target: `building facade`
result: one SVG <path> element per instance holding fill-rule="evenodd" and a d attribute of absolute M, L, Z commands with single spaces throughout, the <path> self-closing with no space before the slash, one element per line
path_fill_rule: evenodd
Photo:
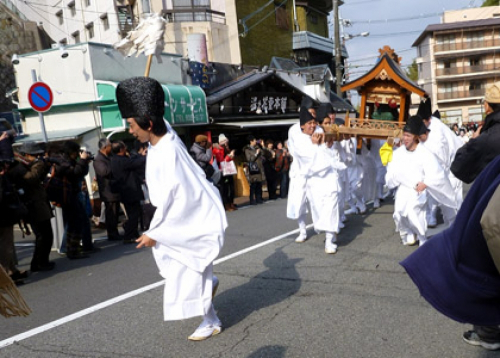
<path fill-rule="evenodd" d="M 489 7 L 454 11 L 445 13 L 441 24 L 429 25 L 413 44 L 417 49 L 417 60 L 419 75 L 418 83 L 431 96 L 433 109 L 439 109 L 443 122 L 465 124 L 472 122 L 482 122 L 484 115 L 481 102 L 487 85 L 500 79 L 500 6 Z"/>
<path fill-rule="evenodd" d="M 28 19 L 38 24 L 48 35 L 54 43 L 73 44 L 84 42 L 94 42 L 112 44 L 118 41 L 136 26 L 142 11 L 141 1 L 118 0 L 39 0 L 35 2 L 18 0 L 1 0 Z"/>
<path fill-rule="evenodd" d="M 43 33 L 38 27 L 36 23 L 28 20 L 8 7 L 4 4 L 0 2 L 0 112 L 10 112 L 15 106 L 11 98 L 16 87 L 14 72 L 12 65 L 12 56 L 16 53 L 36 51 L 42 49 L 48 45 L 44 38 Z"/>

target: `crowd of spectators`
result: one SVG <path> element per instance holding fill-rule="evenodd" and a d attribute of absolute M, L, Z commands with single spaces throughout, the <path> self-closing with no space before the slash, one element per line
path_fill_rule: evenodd
<path fill-rule="evenodd" d="M 26 142 L 19 146 L 13 147 L 13 133 L 2 132 L 0 140 L 0 264 L 17 285 L 21 283 L 28 277 L 28 272 L 18 270 L 16 252 L 14 246 L 14 228 L 18 223 L 24 234 L 34 234 L 35 247 L 30 266 L 30 272 L 54 270 L 55 262 L 49 260 L 54 240 L 54 234 L 51 221 L 57 206 L 61 209 L 64 232 L 58 252 L 70 259 L 83 259 L 100 250 L 94 245 L 91 229 L 93 212 L 85 177 L 89 174 L 89 165 L 94 159 L 93 155 L 80 147 L 78 143 L 70 140 L 45 147 L 42 143 Z M 107 239 L 111 241 L 120 240 L 124 243 L 133 243 L 139 235 L 139 222 L 143 230 L 154 212 L 149 206 L 144 203 L 145 161 L 147 149 L 140 144 L 134 154 L 130 154 L 123 141 L 111 142 L 107 139 L 101 139 L 98 144 L 99 150 L 95 158 L 96 186 L 103 204 L 104 212 L 103 218 L 107 231 Z M 124 235 L 119 235 L 118 226 L 121 204 L 126 218 L 124 225 Z"/>
<path fill-rule="evenodd" d="M 101 207 L 95 205 L 98 220 L 93 224 L 106 228 L 107 240 L 133 244 L 141 232 L 147 228 L 155 210 L 149 202 L 147 187 L 145 183 L 145 168 L 147 145 L 139 143 L 130 151 L 123 141 L 111 141 L 105 137 L 98 141 L 98 151 L 95 156 L 80 147 L 77 142 L 69 141 L 46 146 L 42 143 L 27 142 L 13 148 L 13 135 L 3 131 L 0 142 L 0 204 L 0 263 L 16 283 L 21 284 L 28 276 L 28 271 L 19 271 L 16 267 L 17 260 L 14 245 L 14 228 L 18 223 L 25 234 L 34 234 L 35 247 L 30 267 L 31 272 L 54 270 L 55 262 L 48 260 L 55 240 L 51 221 L 55 214 L 55 207 L 61 208 L 64 231 L 58 252 L 71 260 L 87 258 L 101 249 L 93 244 L 92 225 L 95 210 L 92 206 L 86 180 L 92 161 L 95 175 L 90 191 L 99 193 Z M 204 172 L 207 179 L 219 189 L 222 202 L 226 211 L 238 210 L 235 204 L 235 179 L 238 167 L 242 167 L 250 189 L 250 205 L 263 204 L 263 187 L 267 189 L 269 200 L 287 197 L 289 180 L 288 173 L 292 159 L 288 151 L 286 142 L 257 139 L 252 136 L 247 137 L 249 144 L 242 148 L 240 159 L 236 157 L 236 150 L 231 148 L 229 140 L 224 134 L 219 134 L 217 143 L 211 143 L 206 135 L 198 134 L 188 152 Z M 123 233 L 118 228 L 124 214 Z"/>

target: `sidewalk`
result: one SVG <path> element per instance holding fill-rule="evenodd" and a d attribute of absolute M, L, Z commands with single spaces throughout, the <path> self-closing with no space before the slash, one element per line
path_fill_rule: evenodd
<path fill-rule="evenodd" d="M 31 235 L 25 235 L 23 238 L 23 234 L 17 223 L 14 227 L 14 241 L 17 247 L 34 247 L 35 236 L 32 232 Z M 94 241 L 98 241 L 103 240 L 107 238 L 106 229 L 97 227 L 91 222 L 91 230 Z M 249 206 L 249 197 L 238 197 L 234 199 L 235 206 L 236 204 L 238 207 Z M 266 200 L 268 199 L 268 194 L 265 190 L 263 193 L 263 199 Z M 123 226 L 119 225 L 119 229 Z"/>

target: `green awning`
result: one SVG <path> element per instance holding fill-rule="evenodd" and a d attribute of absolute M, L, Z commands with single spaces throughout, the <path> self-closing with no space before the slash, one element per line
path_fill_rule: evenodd
<path fill-rule="evenodd" d="M 102 131 L 110 131 L 126 127 L 126 122 L 122 118 L 116 103 L 116 89 L 117 83 L 111 82 L 97 82 L 96 85 L 98 96 L 103 99 L 109 100 L 113 100 L 114 103 L 112 104 L 101 106 L 99 108 L 101 116 L 101 125 Z"/>
<path fill-rule="evenodd" d="M 199 87 L 195 86 L 173 85 L 168 85 L 162 84 L 165 94 L 165 113 L 164 118 L 173 126 L 200 125 L 209 124 L 205 92 Z M 117 83 L 113 82 L 105 82 L 97 81 L 96 84 L 98 94 L 100 99 L 113 100 L 115 104 L 100 106 L 100 110 L 102 123 L 102 130 L 106 132 L 126 127 L 126 122 L 122 119 L 116 103 L 116 96 L 115 94 Z"/>

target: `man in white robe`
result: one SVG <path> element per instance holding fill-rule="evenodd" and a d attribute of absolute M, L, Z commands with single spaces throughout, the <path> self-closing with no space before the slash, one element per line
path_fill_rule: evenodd
<path fill-rule="evenodd" d="M 375 194 L 373 208 L 379 208 L 381 200 L 383 200 L 384 196 L 384 188 L 385 182 L 386 168 L 383 164 L 380 155 L 380 149 L 385 142 L 384 140 L 376 139 L 371 139 L 371 147 L 370 151 L 375 163 L 376 172 L 375 181 Z"/>
<path fill-rule="evenodd" d="M 420 135 L 420 142 L 435 155 L 446 174 L 452 186 L 455 193 L 455 200 L 456 204 L 451 208 L 435 201 L 433 198 L 429 198 L 427 208 L 427 218 L 429 227 L 435 227 L 437 223 L 436 215 L 438 206 L 442 212 L 444 221 L 446 225 L 450 225 L 453 221 L 463 201 L 463 182 L 456 178 L 450 170 L 451 164 L 455 157 L 457 150 L 464 144 L 458 136 L 436 117 L 431 114 L 431 103 L 429 98 L 425 98 L 420 102 L 418 114 L 422 117 L 428 132 Z"/>
<path fill-rule="evenodd" d="M 305 107 L 301 107 L 300 118 L 300 132 L 294 132 L 292 127 L 289 132 L 293 135 L 289 139 L 289 146 L 293 159 L 292 165 L 293 171 L 290 180 L 290 189 L 294 188 L 289 194 L 287 205 L 287 218 L 298 220 L 300 233 L 295 241 L 301 243 L 307 241 L 306 224 L 306 209 L 305 202 L 309 203 L 315 231 L 325 231 L 326 235 L 325 246 L 325 252 L 331 254 L 336 253 L 337 249 L 336 243 L 337 238 L 335 233 L 338 228 L 338 206 L 336 192 L 339 188 L 331 184 L 335 182 L 335 173 L 332 167 L 332 159 L 325 146 L 321 145 L 324 137 L 323 133 L 316 132 L 316 121 Z M 301 194 L 297 188 L 305 188 Z"/>
<path fill-rule="evenodd" d="M 404 127 L 403 146 L 395 150 L 391 162 L 387 165 L 386 183 L 389 189 L 397 188 L 395 197 L 394 212 L 393 216 L 397 230 L 400 234 L 403 244 L 412 245 L 419 241 L 421 245 L 427 240 L 426 235 L 427 226 L 425 209 L 428 195 L 442 203 L 450 206 L 454 205 L 454 194 L 448 179 L 434 155 L 418 142 L 418 136 L 421 130 L 421 118 L 417 116 L 412 116 Z"/>
<path fill-rule="evenodd" d="M 354 137 L 342 142 L 343 144 L 346 155 L 347 174 L 349 182 L 349 195 L 345 198 L 351 208 L 345 211 L 346 215 L 359 213 L 364 214 L 366 211 L 365 201 L 363 197 L 362 183 L 364 174 L 363 169 L 363 156 L 356 154 L 357 146 L 357 139 Z"/>
<path fill-rule="evenodd" d="M 164 93 L 160 84 L 155 80 L 144 77 L 137 77 L 123 81 L 118 85 L 116 95 L 120 112 L 130 125 L 130 131 L 140 142 L 150 142 L 146 165 L 146 180 L 150 195 L 151 202 L 156 208 L 149 230 L 137 239 L 138 247 L 152 247 L 154 256 L 161 275 L 165 278 L 164 307 L 164 320 L 179 320 L 203 315 L 203 321 L 198 328 L 188 339 L 197 341 L 206 339 L 221 332 L 222 325 L 215 312 L 212 302 L 212 296 L 219 282 L 213 275 L 213 262 L 222 248 L 227 221 L 218 190 L 208 181 L 202 169 L 196 164 L 175 132 L 167 126 L 163 118 L 164 110 Z"/>

